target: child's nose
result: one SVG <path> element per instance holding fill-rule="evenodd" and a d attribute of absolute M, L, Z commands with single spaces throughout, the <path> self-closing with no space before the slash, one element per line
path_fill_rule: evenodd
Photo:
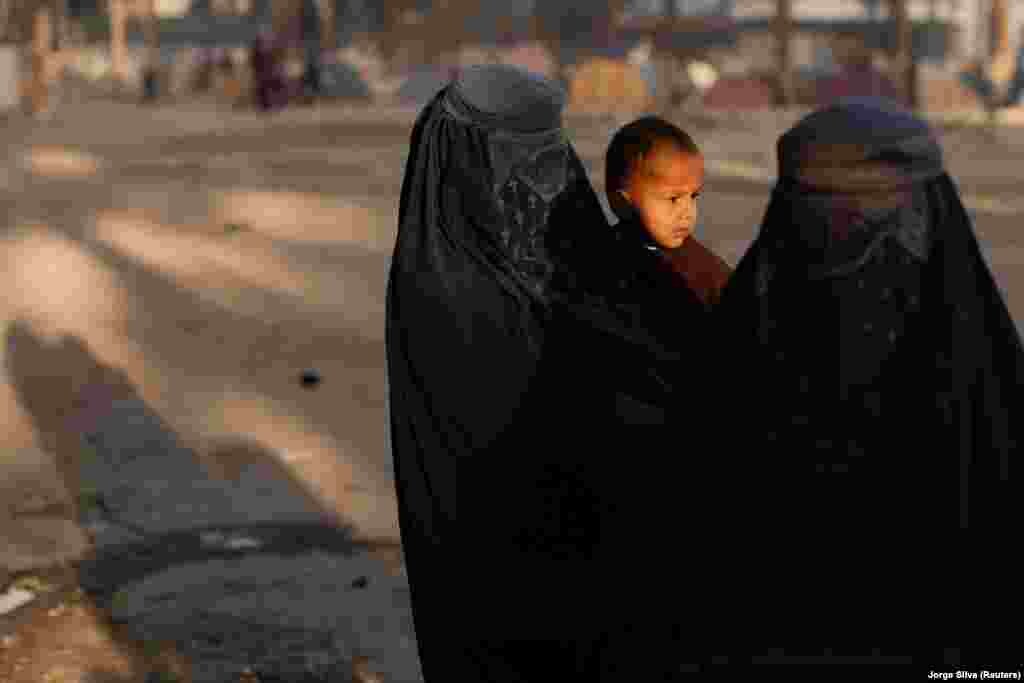
<path fill-rule="evenodd" d="M 680 205 L 677 209 L 677 215 L 681 218 L 689 218 L 694 216 L 696 212 L 696 208 L 693 202 L 688 202 Z"/>

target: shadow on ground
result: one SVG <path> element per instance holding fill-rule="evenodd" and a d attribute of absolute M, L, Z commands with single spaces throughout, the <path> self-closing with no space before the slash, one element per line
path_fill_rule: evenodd
<path fill-rule="evenodd" d="M 108 242 L 90 234 L 91 219 L 108 211 L 104 196 L 83 210 L 69 212 L 61 201 L 23 207 L 21 218 L 42 221 L 116 278 L 126 303 L 113 314 L 119 329 L 94 339 L 90 332 L 75 330 L 96 344 L 99 355 L 116 360 L 192 448 L 206 453 L 208 440 L 239 434 L 267 445 L 289 462 L 293 454 L 306 481 L 316 483 L 322 503 L 353 519 L 369 538 L 397 540 L 397 515 L 393 502 L 393 474 L 385 443 L 383 313 L 387 255 L 350 243 L 316 245 L 246 236 L 249 251 L 277 260 L 276 251 L 285 249 L 296 272 L 326 273 L 321 300 L 307 306 L 294 295 L 235 279 L 226 283 L 186 281 L 113 240 Z M 149 242 L 137 248 L 165 248 L 181 237 L 180 226 L 156 222 Z M 323 379 L 315 388 L 302 385 L 298 378 L 306 368 L 315 368 Z M 232 238 L 205 236 L 209 240 L 228 250 Z M 241 306 L 221 298 L 235 289 L 242 298 Z M 242 250 L 238 267 L 259 268 L 259 263 L 248 263 Z M 201 244 L 195 248 L 195 261 L 209 255 Z M 187 265 L 187 254 L 176 258 Z"/>
<path fill-rule="evenodd" d="M 153 665 L 153 643 L 168 643 L 192 662 L 193 681 L 224 681 L 250 666 L 269 680 L 340 680 L 351 675 L 351 662 L 364 657 L 401 670 L 395 680 L 416 681 L 414 635 L 404 579 L 385 569 L 377 548 L 354 541 L 351 529 L 339 525 L 271 451 L 249 438 L 226 438 L 212 444 L 202 463 L 145 402 L 121 370 L 104 365 L 77 337 L 48 341 L 21 320 L 10 326 L 6 341 L 8 372 L 26 411 L 32 416 L 41 442 L 54 456 L 77 505 L 77 521 L 89 530 L 95 548 L 78 566 L 78 582 L 105 616 L 110 635 L 142 672 Z M 96 670 L 92 681 L 125 681 L 109 670 Z"/>

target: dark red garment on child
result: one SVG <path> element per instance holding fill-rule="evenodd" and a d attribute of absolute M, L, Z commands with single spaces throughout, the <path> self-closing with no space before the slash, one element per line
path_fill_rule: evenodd
<path fill-rule="evenodd" d="M 695 238 L 690 237 L 679 248 L 664 252 L 666 258 L 673 271 L 682 278 L 688 288 L 707 306 L 713 306 L 718 302 L 721 293 L 727 283 L 732 272 L 731 266 Z"/>

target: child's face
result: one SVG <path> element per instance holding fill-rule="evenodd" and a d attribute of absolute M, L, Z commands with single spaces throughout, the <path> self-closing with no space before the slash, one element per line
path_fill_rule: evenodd
<path fill-rule="evenodd" d="M 698 217 L 698 198 L 704 186 L 704 160 L 701 155 L 684 152 L 668 143 L 656 147 L 633 171 L 624 189 L 620 190 L 622 197 L 635 210 L 645 230 L 658 246 L 667 249 L 678 248 L 692 233 Z"/>

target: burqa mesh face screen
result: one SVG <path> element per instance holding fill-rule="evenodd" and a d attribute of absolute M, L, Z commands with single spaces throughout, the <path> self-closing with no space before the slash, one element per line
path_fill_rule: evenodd
<path fill-rule="evenodd" d="M 575 170 L 570 167 L 571 150 L 561 128 L 560 113 L 564 95 L 545 80 L 507 66 L 469 68 L 453 85 L 443 103 L 445 112 L 461 123 L 477 130 L 483 138 L 491 178 L 489 188 L 494 210 L 492 232 L 517 275 L 532 295 L 544 297 L 555 266 L 547 250 L 548 225 L 552 204 L 575 178 Z M 497 87 L 503 81 L 508 87 Z"/>

